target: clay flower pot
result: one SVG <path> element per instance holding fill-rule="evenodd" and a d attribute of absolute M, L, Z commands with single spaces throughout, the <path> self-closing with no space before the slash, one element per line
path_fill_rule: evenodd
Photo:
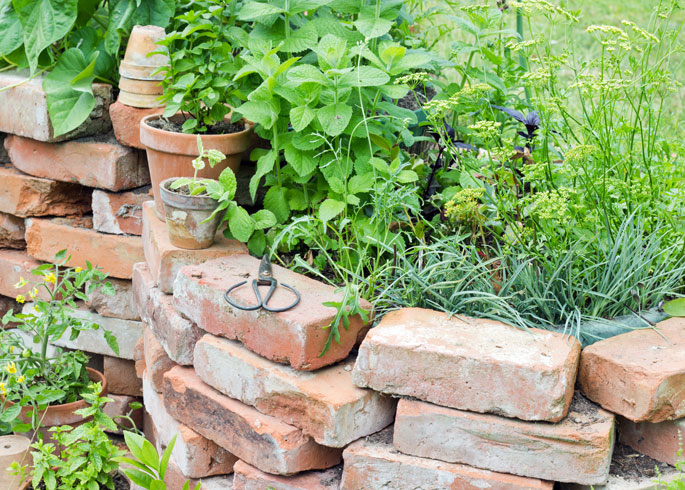
<path fill-rule="evenodd" d="M 120 71 L 121 78 L 119 84 L 120 91 L 118 101 L 125 105 L 140 108 L 154 108 L 164 105 L 156 99 L 162 94 L 162 87 L 160 82 L 164 77 L 164 72 L 158 70 L 169 65 L 169 56 L 162 54 L 149 55 L 162 48 L 156 43 L 166 35 L 163 28 L 156 26 L 135 26 L 132 31 L 123 60 L 120 65 Z"/>
<path fill-rule="evenodd" d="M 150 115 L 142 119 L 140 125 L 140 134 L 141 142 L 145 144 L 157 215 L 160 219 L 165 220 L 164 206 L 160 194 L 160 185 L 165 179 L 181 177 L 192 177 L 195 172 L 191 162 L 199 155 L 197 147 L 197 135 L 173 132 L 155 128 L 149 125 L 150 121 L 160 119 L 161 115 Z M 212 168 L 208 165 L 197 173 L 198 178 L 202 178 L 218 180 L 220 174 L 225 168 L 229 167 L 237 174 L 243 153 L 249 149 L 253 132 L 254 124 L 243 119 L 245 127 L 244 131 L 228 134 L 206 135 L 201 136 L 204 149 L 216 149 L 226 155 L 226 159 Z M 182 118 L 182 114 L 177 114 L 170 119 Z M 225 120 L 230 121 L 230 113 Z"/>
<path fill-rule="evenodd" d="M 22 490 L 28 487 L 30 481 L 27 477 L 23 482 L 19 480 L 19 476 L 15 476 L 6 471 L 12 463 L 16 462 L 21 465 L 32 463 L 32 458 L 30 452 L 30 448 L 31 440 L 26 437 L 18 435 L 7 435 L 5 436 L 0 436 L 0 488 L 4 490 Z"/>
<path fill-rule="evenodd" d="M 50 405 L 44 411 L 40 412 L 39 417 L 42 421 L 42 426 L 39 430 L 44 436 L 45 442 L 54 442 L 51 437 L 51 433 L 48 429 L 55 426 L 68 425 L 72 427 L 77 427 L 88 421 L 73 412 L 88 407 L 87 403 L 83 399 L 66 404 Z M 101 396 L 107 396 L 107 381 L 104 375 L 98 371 L 90 368 L 86 368 L 90 379 L 95 382 L 100 382 L 102 386 Z M 32 410 L 31 406 L 22 407 L 19 417 L 27 423 L 30 423 L 30 418 L 27 414 Z M 8 401 L 6 406 L 13 406 L 12 402 Z"/>
<path fill-rule="evenodd" d="M 221 219 L 222 213 L 218 213 L 209 221 L 205 222 L 215 210 L 218 204 L 216 200 L 206 196 L 197 196 L 187 195 L 174 191 L 169 187 L 177 178 L 171 178 L 163 181 L 160 185 L 161 198 L 164 204 L 167 229 L 171 243 L 179 248 L 190 249 L 203 249 L 211 246 Z"/>
<path fill-rule="evenodd" d="M 125 105 L 138 108 L 155 108 L 162 107 L 164 104 L 157 99 L 163 94 L 163 88 L 160 81 L 146 80 L 139 80 L 131 79 L 121 76 L 119 83 L 120 90 L 118 98 L 119 102 Z"/>

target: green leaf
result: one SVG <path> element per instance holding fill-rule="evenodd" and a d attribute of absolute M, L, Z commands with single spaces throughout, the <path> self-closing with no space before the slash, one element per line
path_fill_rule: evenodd
<path fill-rule="evenodd" d="M 402 170 L 397 176 L 397 181 L 401 183 L 409 183 L 418 181 L 419 177 L 418 177 L 417 173 L 411 170 Z"/>
<path fill-rule="evenodd" d="M 289 208 L 286 196 L 286 189 L 276 186 L 269 188 L 264 199 L 264 207 L 272 212 L 275 216 L 279 223 L 284 223 L 290 215 L 290 208 Z"/>
<path fill-rule="evenodd" d="M 356 175 L 349 179 L 348 184 L 348 191 L 353 194 L 363 193 L 368 191 L 373 188 L 374 180 L 375 180 L 372 172 L 359 175 Z"/>
<path fill-rule="evenodd" d="M 265 233 L 261 230 L 256 230 L 250 239 L 247 244 L 249 251 L 254 255 L 259 256 L 263 255 L 266 248 L 266 238 Z"/>
<path fill-rule="evenodd" d="M 303 64 L 290 69 L 286 76 L 289 81 L 299 85 L 304 83 L 311 82 L 322 85 L 326 85 L 330 82 L 319 69 L 309 64 Z"/>
<path fill-rule="evenodd" d="M 118 357 L 119 355 L 119 349 L 118 342 L 116 338 L 113 333 L 108 330 L 104 329 L 103 328 L 103 333 L 107 344 Z"/>
<path fill-rule="evenodd" d="M 166 27 L 174 14 L 176 7 L 176 0 L 135 0 L 138 7 L 135 14 L 136 22 L 138 24 L 142 24 L 153 25 L 162 27 Z"/>
<path fill-rule="evenodd" d="M 289 163 L 299 176 L 305 176 L 310 174 L 317 168 L 318 164 L 317 160 L 308 152 L 299 150 L 290 144 L 285 147 L 284 153 L 286 161 Z"/>
<path fill-rule="evenodd" d="M 13 4 L 23 28 L 24 38 L 24 46 L 31 72 L 35 72 L 38 62 L 38 58 L 45 48 L 64 37 L 70 30 L 77 18 L 78 12 L 78 0 L 13 0 Z"/>
<path fill-rule="evenodd" d="M 254 221 L 246 210 L 239 206 L 235 205 L 230 208 L 227 214 L 228 218 L 228 223 L 231 234 L 238 240 L 242 242 L 247 242 L 255 229 L 255 225 Z"/>
<path fill-rule="evenodd" d="M 251 178 L 249 186 L 250 194 L 253 201 L 254 201 L 261 178 L 272 171 L 276 162 L 278 153 L 274 150 L 271 150 L 258 159 L 254 176 Z"/>
<path fill-rule="evenodd" d="M 61 55 L 54 69 L 44 78 L 43 87 L 47 96 L 47 101 L 50 118 L 54 131 L 54 136 L 62 135 L 78 127 L 87 119 L 95 105 L 95 98 L 92 91 L 92 85 L 94 77 L 95 56 L 88 62 L 81 51 L 77 48 L 70 48 Z"/>
<path fill-rule="evenodd" d="M 374 7 L 363 7 L 358 18 L 354 23 L 355 27 L 368 39 L 376 38 L 384 35 L 388 33 L 393 25 L 392 21 L 385 19 L 376 17 Z"/>
<path fill-rule="evenodd" d="M 226 199 L 231 201 L 234 197 L 237 189 L 237 181 L 235 175 L 233 171 L 230 167 L 228 167 L 222 171 L 218 179 L 223 188 L 222 191 L 227 194 Z"/>
<path fill-rule="evenodd" d="M 23 42 L 23 31 L 21 22 L 18 15 L 14 9 L 12 4 L 12 0 L 0 0 L 0 32 L 3 34 L 0 37 L 0 55 L 6 56 L 21 46 Z"/>
<path fill-rule="evenodd" d="M 288 205 L 291 210 L 302 211 L 308 208 L 308 203 L 302 191 L 298 189 L 288 189 L 286 194 L 287 198 Z"/>
<path fill-rule="evenodd" d="M 303 130 L 308 126 L 315 116 L 315 111 L 305 104 L 301 106 L 292 108 L 290 111 L 290 121 L 294 130 L 297 132 L 301 132 Z"/>
<path fill-rule="evenodd" d="M 384 85 L 390 81 L 390 77 L 384 72 L 376 68 L 365 66 L 360 66 L 359 68 L 347 73 L 340 78 L 340 86 L 365 87 L 375 86 L 375 87 Z"/>
<path fill-rule="evenodd" d="M 344 103 L 340 103 L 332 105 L 321 107 L 317 112 L 317 117 L 325 132 L 330 136 L 336 136 L 342 133 L 348 125 L 352 115 L 352 107 Z"/>
<path fill-rule="evenodd" d="M 679 298 L 666 302 L 663 307 L 664 312 L 671 316 L 676 317 L 685 317 L 685 298 Z"/>
<path fill-rule="evenodd" d="M 318 34 L 315 27 L 311 23 L 307 23 L 299 29 L 290 32 L 289 37 L 284 40 L 280 50 L 287 53 L 292 53 L 299 52 L 311 49 L 317 44 L 318 38 Z"/>
<path fill-rule="evenodd" d="M 277 224 L 277 220 L 275 215 L 270 211 L 266 209 L 262 209 L 252 214 L 252 218 L 255 223 L 255 230 L 261 230 L 269 228 Z"/>
<path fill-rule="evenodd" d="M 258 2 L 249 2 L 243 5 L 238 14 L 238 20 L 251 21 L 258 20 L 262 17 L 283 13 L 285 10 L 275 5 Z"/>
<path fill-rule="evenodd" d="M 278 119 L 280 111 L 280 105 L 276 99 L 266 101 L 255 101 L 249 100 L 240 106 L 236 108 L 236 111 L 242 114 L 247 119 L 252 122 L 262 125 L 266 129 L 271 129 Z"/>
<path fill-rule="evenodd" d="M 321 203 L 318 214 L 319 219 L 325 223 L 329 221 L 339 215 L 346 208 L 346 204 L 340 201 L 328 198 Z"/>

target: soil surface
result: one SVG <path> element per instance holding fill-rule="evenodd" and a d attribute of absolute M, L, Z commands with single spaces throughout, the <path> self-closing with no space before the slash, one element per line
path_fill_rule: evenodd
<path fill-rule="evenodd" d="M 427 86 L 425 89 L 425 94 L 423 88 L 417 87 L 413 94 L 411 90 L 406 96 L 396 102 L 399 107 L 415 111 L 420 109 L 417 99 L 422 105 L 433 98 L 437 92 L 435 88 L 431 86 Z"/>
<path fill-rule="evenodd" d="M 245 124 L 241 121 L 234 123 L 230 123 L 226 121 L 223 121 L 208 127 L 207 132 L 202 134 L 212 135 L 231 134 L 240 132 L 245 129 Z M 148 122 L 148 125 L 154 128 L 177 133 L 183 133 L 182 128 L 183 120 L 179 121 L 174 119 L 167 119 L 162 117 Z"/>
<path fill-rule="evenodd" d="M 130 483 L 121 473 L 117 473 L 113 478 L 114 484 L 114 490 L 130 490 Z M 44 483 L 41 483 L 38 490 L 44 490 L 45 488 Z M 28 488 L 28 490 L 35 490 L 31 484 Z M 105 486 L 100 486 L 101 490 L 107 489 Z"/>
<path fill-rule="evenodd" d="M 173 189 L 170 187 L 173 182 L 168 182 L 165 186 L 166 189 L 171 192 L 174 193 L 186 196 L 190 196 L 190 190 L 188 186 L 189 185 L 185 185 L 180 187 L 176 189 Z M 207 196 L 207 195 L 206 191 L 202 193 L 197 195 L 198 197 L 201 196 Z"/>
<path fill-rule="evenodd" d="M 660 462 L 640 453 L 625 445 L 616 443 L 610 468 L 610 474 L 614 476 L 618 476 L 631 481 L 636 481 L 646 479 L 656 479 L 660 473 L 662 475 L 674 469 L 673 467 L 665 463 Z"/>

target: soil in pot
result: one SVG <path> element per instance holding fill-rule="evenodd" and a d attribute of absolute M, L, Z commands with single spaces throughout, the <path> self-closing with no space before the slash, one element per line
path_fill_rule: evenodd
<path fill-rule="evenodd" d="M 245 130 L 245 126 L 244 122 L 240 121 L 233 123 L 225 120 L 214 125 L 208 127 L 207 132 L 202 134 L 215 135 L 222 135 L 238 133 Z M 183 133 L 182 126 L 183 121 L 161 118 L 147 122 L 151 127 L 165 131 L 176 133 Z"/>

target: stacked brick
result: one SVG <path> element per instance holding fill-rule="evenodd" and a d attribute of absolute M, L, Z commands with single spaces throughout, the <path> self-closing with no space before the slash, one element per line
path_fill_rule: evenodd
<path fill-rule="evenodd" d="M 58 344 L 65 348 L 78 348 L 90 354 L 92 366 L 104 372 L 109 382 L 110 397 L 115 400 L 106 407 L 110 415 L 128 414 L 131 403 L 142 402 L 142 382 L 135 374 L 134 347 L 142 335 L 142 324 L 133 304 L 131 275 L 133 264 L 143 260 L 142 233 L 142 201 L 149 198 L 149 175 L 144 151 L 121 142 L 115 138 L 110 113 L 112 102 L 112 86 L 94 83 L 96 105 L 87 121 L 69 134 L 55 137 L 48 115 L 46 98 L 40 76 L 26 82 L 27 74 L 6 72 L 0 75 L 0 174 L 0 277 L 0 312 L 23 308 L 12 299 L 28 291 L 13 288 L 21 276 L 30 281 L 30 271 L 42 263 L 52 261 L 59 250 L 66 249 L 72 257 L 70 265 L 85 267 L 87 261 L 109 274 L 116 296 L 94 293 L 87 303 L 79 306 L 78 315 L 111 331 L 117 338 L 120 347 L 118 355 L 109 348 L 101 332 L 85 332 L 75 341 L 68 341 L 68 333 Z M 138 426 L 142 427 L 142 410 L 131 412 Z"/>

